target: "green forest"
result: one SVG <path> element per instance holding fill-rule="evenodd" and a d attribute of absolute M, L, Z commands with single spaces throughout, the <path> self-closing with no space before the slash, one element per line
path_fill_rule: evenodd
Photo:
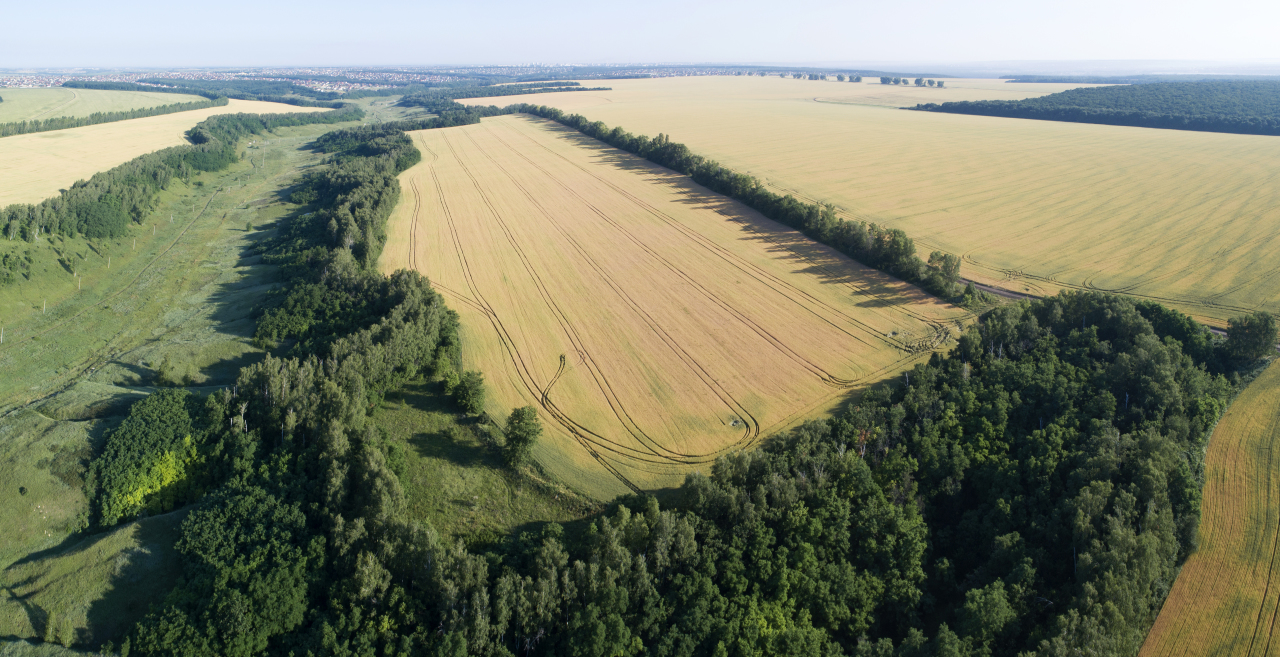
<path fill-rule="evenodd" d="M 921 104 L 911 109 L 924 111 L 1155 128 L 1265 135 L 1280 135 L 1280 82 L 1255 80 L 1207 80 L 1191 82 L 1163 82 L 1117 86 L 1079 88 L 1035 98 L 1015 101 L 973 101 Z"/>
<path fill-rule="evenodd" d="M 956 348 L 865 394 L 831 420 L 809 422 L 750 450 L 725 456 L 667 496 L 625 496 L 573 529 L 550 523 L 469 548 L 427 524 L 407 522 L 395 451 L 368 416 L 386 395 L 423 378 L 471 382 L 453 387 L 460 405 L 482 392 L 482 373 L 463 373 L 457 318 L 422 275 L 404 270 L 385 278 L 374 269 L 400 189 L 396 176 L 422 157 L 403 130 L 463 125 L 504 110 L 438 104 L 435 118 L 339 129 L 312 144 L 328 160 L 303 175 L 290 193 L 301 206 L 258 249 L 281 277 L 258 321 L 257 339 L 278 353 L 241 369 L 235 385 L 209 394 L 171 387 L 138 401 L 94 457 L 86 483 L 94 532 L 139 516 L 191 505 L 177 545 L 185 574 L 121 643 L 103 647 L 120 655 L 828 655 L 891 656 L 1133 654 L 1158 610 L 1179 564 L 1195 548 L 1205 445 L 1217 419 L 1277 336 L 1269 314 L 1237 318 L 1224 341 L 1176 310 L 1101 293 L 1074 292 L 994 308 L 964 332 Z M 609 138 L 683 167 L 717 186 L 737 179 L 661 136 L 652 141 L 612 129 Z M 192 140 L 220 150 L 263 124 L 244 118 L 200 124 Z M 536 418 L 525 409 L 511 415 L 522 434 L 536 436 Z M 500 447 L 517 462 L 523 442 Z"/>

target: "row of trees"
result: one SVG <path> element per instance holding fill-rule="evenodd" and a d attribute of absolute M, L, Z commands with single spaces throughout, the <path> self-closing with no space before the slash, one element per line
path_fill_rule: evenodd
<path fill-rule="evenodd" d="M 209 100 L 180 103 L 112 112 L 96 112 L 86 117 L 72 117 L 68 116 L 0 124 L 0 137 L 72 128 L 126 120 L 222 106 L 226 106 L 229 102 L 227 98 L 221 97 Z"/>
<path fill-rule="evenodd" d="M 633 135 L 619 127 L 610 128 L 601 122 L 592 122 L 579 115 L 544 106 L 519 105 L 507 109 L 533 114 L 556 121 L 609 144 L 686 175 L 707 188 L 740 201 L 774 220 L 801 231 L 820 242 L 831 246 L 862 263 L 880 269 L 909 282 L 919 285 L 939 296 L 950 298 L 958 293 L 960 262 L 956 255 L 934 252 L 927 263 L 917 257 L 913 240 L 902 231 L 866 222 L 854 222 L 838 217 L 833 206 L 800 201 L 789 195 L 782 196 L 770 191 L 757 178 L 734 171 L 693 153 L 683 144 L 673 142 L 663 133 L 654 138 Z"/>
<path fill-rule="evenodd" d="M 363 110 L 352 106 L 341 110 L 303 114 L 228 114 L 211 117 L 185 133 L 191 145 L 174 147 L 141 156 L 89 179 L 78 181 L 56 196 L 37 204 L 13 204 L 0 211 L 0 226 L 9 240 L 19 239 L 34 241 L 43 235 L 56 234 L 67 236 L 81 235 L 89 239 L 102 239 L 123 236 L 131 221 L 140 221 L 155 207 L 157 195 L 175 178 L 187 180 L 196 172 L 219 170 L 240 159 L 237 144 L 240 138 L 285 126 L 352 121 L 363 117 Z"/>
<path fill-rule="evenodd" d="M 1217 81 L 1168 82 L 1074 89 L 1041 97 L 1016 101 L 975 101 L 917 105 L 916 110 L 1006 117 L 1156 128 L 1280 136 L 1280 81 Z"/>
<path fill-rule="evenodd" d="M 596 91 L 609 91 L 610 87 L 583 87 L 577 82 L 543 82 L 485 86 L 474 86 L 434 89 L 404 96 L 398 104 L 402 106 L 429 106 L 444 100 L 452 100 L 460 98 L 492 97 L 555 92 Z"/>
<path fill-rule="evenodd" d="M 791 73 L 790 76 L 794 79 L 821 80 L 828 80 L 828 74 L 812 73 L 807 74 L 801 73 Z M 862 76 L 851 74 L 847 76 L 844 74 L 837 74 L 835 77 L 837 81 L 862 82 Z M 779 77 L 784 78 L 788 77 L 788 73 L 778 73 Z M 762 70 L 758 75 L 763 76 L 768 74 Z"/>
<path fill-rule="evenodd" d="M 941 80 L 937 80 L 921 78 L 915 78 L 914 83 L 908 78 L 881 76 L 880 79 L 881 84 L 904 85 L 913 84 L 918 87 L 937 87 L 941 88 L 945 86 L 945 82 Z"/>
<path fill-rule="evenodd" d="M 243 100 L 255 100 L 310 107 L 325 107 L 335 109 L 343 107 L 343 103 L 335 102 L 338 94 L 330 92 L 317 92 L 306 87 L 289 83 L 254 80 L 230 81 L 217 81 L 174 79 L 152 79 L 143 81 L 151 84 L 97 81 L 67 81 L 62 87 L 101 90 L 116 90 L 197 95 L 211 99 L 224 98 Z"/>

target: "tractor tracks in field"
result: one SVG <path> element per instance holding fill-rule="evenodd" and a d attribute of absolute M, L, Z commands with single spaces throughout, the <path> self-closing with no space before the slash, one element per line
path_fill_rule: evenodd
<path fill-rule="evenodd" d="M 457 225 L 447 201 L 434 166 L 428 165 L 428 169 L 437 192 L 437 196 L 464 279 L 474 297 L 471 301 L 487 318 L 497 333 L 522 385 L 536 397 L 540 397 L 533 375 L 523 356 L 515 346 L 515 342 L 497 314 L 483 296 L 473 274 L 462 245 Z M 636 492 L 641 490 L 624 475 L 596 449 L 594 443 L 571 421 L 552 405 L 543 405 L 544 410 L 574 438 L 602 467 L 630 489 Z M 413 193 L 420 196 L 416 181 L 410 179 Z"/>
<path fill-rule="evenodd" d="M 854 381 L 837 377 L 797 352 L 777 336 L 758 324 L 734 305 L 713 292 L 668 259 L 654 250 L 580 193 L 496 134 L 492 135 L 514 153 L 581 202 L 597 216 L 645 253 L 651 260 L 660 264 L 695 290 L 714 305 L 720 308 L 748 329 L 763 339 L 775 349 L 819 378 L 827 386 L 843 388 L 853 385 Z M 641 204 L 642 209 L 652 212 L 657 209 Z M 628 199 L 637 204 L 643 203 L 628 194 Z M 853 336 L 864 344 L 870 344 L 857 336 Z"/>
<path fill-rule="evenodd" d="M 45 117 L 53 113 L 67 107 L 76 102 L 79 98 L 78 93 L 72 88 L 72 98 L 64 103 L 61 104 L 44 111 L 29 118 L 27 121 L 41 120 Z"/>
<path fill-rule="evenodd" d="M 534 194 L 474 140 L 469 133 L 464 133 L 487 159 L 510 180 L 513 184 L 574 249 L 582 259 L 596 274 L 672 352 L 730 411 L 746 419 L 743 436 L 739 443 L 753 441 L 759 434 L 759 423 L 745 406 L 726 390 L 706 368 L 639 303 L 624 289 L 572 234 L 556 221 L 555 215 L 542 204 Z M 599 376 L 608 388 L 607 396 L 612 395 L 611 405 L 616 401 L 615 412 L 633 437 L 656 454 L 665 453 L 684 463 L 692 463 L 691 459 L 704 461 L 716 454 L 687 454 L 668 449 L 645 433 L 626 410 L 601 371 Z M 579 350 L 594 368 L 595 360 L 585 346 L 578 346 Z"/>
<path fill-rule="evenodd" d="M 496 208 L 470 169 L 457 154 L 446 135 L 446 144 L 451 150 L 517 254 L 531 279 L 573 346 L 577 350 L 617 419 L 637 443 L 645 447 L 649 455 L 674 463 L 689 464 L 708 462 L 714 455 L 685 454 L 668 449 L 647 434 L 624 405 L 613 384 L 595 358 L 576 326 L 547 286 L 513 230 Z M 640 317 L 653 330 L 671 347 L 686 365 L 690 365 L 695 372 L 731 410 L 737 409 L 748 416 L 749 412 L 726 391 L 668 334 L 621 289 L 570 235 L 566 235 L 588 264 Z M 563 228 L 537 199 L 476 143 L 476 148 L 513 182 L 550 224 L 563 233 Z M 749 440 L 758 435 L 758 423 L 752 418 L 742 439 Z M 612 445 L 633 449 L 611 440 L 605 439 Z"/>
<path fill-rule="evenodd" d="M 855 335 L 799 300 L 803 299 L 826 312 L 844 320 L 866 335 L 874 338 L 881 343 L 905 351 L 911 351 L 908 343 L 885 336 L 859 319 L 795 286 L 727 249 L 649 203 L 578 163 L 574 162 L 523 133 L 517 133 L 533 144 L 573 166 L 628 200 L 672 228 L 697 245 L 801 308 L 851 338 L 869 346 L 873 346 L 861 335 Z M 633 241 L 653 257 L 659 260 L 683 277 L 688 278 L 680 269 L 636 238 L 610 217 L 593 206 L 576 191 L 557 180 L 563 186 L 594 210 L 596 214 Z M 512 147 L 510 148 L 546 174 L 544 169 Z M 855 385 L 860 379 L 851 380 L 843 379 L 843 385 Z M 912 315 L 925 323 L 937 323 L 922 317 Z"/>

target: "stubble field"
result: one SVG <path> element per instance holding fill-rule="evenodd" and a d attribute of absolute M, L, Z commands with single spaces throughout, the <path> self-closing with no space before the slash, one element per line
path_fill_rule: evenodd
<path fill-rule="evenodd" d="M 926 102 L 1038 96 L 1072 86 L 1007 84 L 999 81 L 948 80 L 946 89 L 765 78 L 689 78 L 608 81 L 613 91 L 525 95 L 519 101 L 555 106 L 641 134 L 665 133 L 699 153 L 761 179 L 779 191 L 834 204 L 846 218 L 872 221 L 905 230 L 926 253 L 936 248 L 964 256 L 964 276 L 1019 292 L 1050 295 L 1063 288 L 1098 289 L 1158 300 L 1220 327 L 1229 317 L 1257 309 L 1280 313 L 1280 149 L 1274 137 L 1189 132 L 902 111 L 891 108 Z M 489 105 L 494 99 L 465 101 Z"/>
<path fill-rule="evenodd" d="M 80 179 L 87 179 L 98 172 L 107 170 L 141 155 L 168 147 L 186 144 L 183 133 L 213 115 L 228 113 L 291 113 L 329 110 L 322 108 L 308 108 L 268 102 L 232 100 L 224 106 L 63 130 L 19 135 L 0 139 L 0 182 L 0 208 L 15 203 L 38 203 Z"/>
<path fill-rule="evenodd" d="M 1280 569 L 1276 568 L 1280 538 L 1280 481 L 1276 456 L 1280 448 L 1280 361 L 1275 362 L 1239 396 L 1215 428 L 1206 459 L 1206 475 L 1198 551 L 1191 555 L 1182 569 L 1140 653 L 1142 657 L 1210 655 L 1263 657 L 1280 653 L 1280 625 Z"/>
<path fill-rule="evenodd" d="M 678 485 L 686 472 L 708 469 L 718 454 L 747 447 L 778 430 L 833 407 L 866 384 L 892 376 L 946 344 L 967 313 L 846 258 L 680 176 L 547 121 L 510 115 L 471 126 L 412 133 L 425 161 L 401 175 L 405 197 L 391 219 L 382 270 L 412 267 L 425 273 L 462 316 L 465 364 L 485 373 L 490 392 L 487 411 L 500 419 L 516 406 L 536 405 L 548 431 L 534 454 L 541 465 L 573 487 L 605 499 L 633 487 L 650 488 Z"/>
<path fill-rule="evenodd" d="M 202 101 L 204 97 L 193 95 L 150 92 L 76 89 L 59 87 L 26 89 L 14 88 L 0 88 L 0 123 L 40 120 L 61 117 L 85 117 L 98 112 L 111 112 L 153 107 L 164 105 Z"/>

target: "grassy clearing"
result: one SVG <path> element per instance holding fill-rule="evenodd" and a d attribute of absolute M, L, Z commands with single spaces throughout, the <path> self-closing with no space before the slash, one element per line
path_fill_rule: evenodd
<path fill-rule="evenodd" d="M 1227 318 L 1254 309 L 1280 312 L 1280 194 L 1271 175 L 1280 165 L 1275 138 L 897 111 L 888 109 L 924 102 L 1037 96 L 1071 86 L 949 80 L 945 89 L 735 77 L 610 81 L 614 91 L 522 97 L 522 101 L 555 106 L 642 134 L 665 133 L 696 151 L 763 180 L 778 191 L 835 204 L 847 218 L 870 220 L 907 231 L 924 251 L 940 249 L 965 256 L 963 275 L 1013 291 L 1050 295 L 1063 288 L 1100 289 L 1157 300 L 1220 327 Z"/>
<path fill-rule="evenodd" d="M 147 92 L 75 89 L 58 87 L 33 89 L 0 88 L 0 123 L 5 123 L 64 117 L 86 117 L 99 112 L 114 112 L 153 107 L 178 103 L 197 102 L 205 99 L 197 95 Z"/>
<path fill-rule="evenodd" d="M 832 251 L 680 176 L 547 121 L 514 116 L 486 120 L 479 125 L 414 133 L 425 161 L 401 175 L 406 196 L 388 224 L 391 237 L 380 264 L 387 271 L 411 265 L 426 273 L 463 317 L 464 362 L 487 376 L 490 416 L 503 419 L 512 407 L 537 404 L 548 429 L 534 456 L 556 478 L 597 497 L 608 498 L 633 486 L 651 489 L 677 485 L 688 472 L 708 468 L 718 454 L 750 446 L 774 432 L 838 405 L 867 384 L 894 375 L 943 345 L 967 314 Z"/>
<path fill-rule="evenodd" d="M 71 545 L 35 555 L 6 569 L 0 576 L 5 592 L 0 601 L 0 635 L 39 639 L 64 645 L 97 645 L 109 640 L 117 640 L 171 589 L 181 572 L 177 553 L 173 549 L 185 511 L 175 512 L 130 523 L 111 532 L 87 537 Z"/>
<path fill-rule="evenodd" d="M 1200 546 L 1183 567 L 1140 653 L 1144 657 L 1172 655 L 1267 655 L 1280 653 L 1277 619 L 1280 615 L 1280 569 L 1276 568 L 1280 538 L 1280 481 L 1275 477 L 1280 439 L 1280 360 L 1276 361 L 1233 402 L 1213 433 L 1206 459 L 1206 480 L 1199 537 Z"/>
<path fill-rule="evenodd" d="M 428 522 L 439 532 L 474 543 L 484 543 L 542 522 L 568 522 L 598 510 L 596 503 L 565 488 L 529 474 L 514 474 L 504 465 L 489 436 L 489 430 L 481 425 L 461 423 L 451 399 L 438 392 L 439 383 L 418 383 L 389 397 L 374 415 L 374 422 L 386 431 L 405 461 L 396 470 L 406 494 L 408 518 Z"/>
<path fill-rule="evenodd" d="M 232 100 L 225 106 L 70 129 L 0 138 L 0 207 L 15 203 L 38 203 L 80 179 L 87 179 L 97 172 L 109 169 L 140 155 L 168 147 L 186 144 L 183 132 L 212 115 L 225 113 L 287 113 L 330 110 L 319 108 L 302 108 L 278 103 Z"/>

